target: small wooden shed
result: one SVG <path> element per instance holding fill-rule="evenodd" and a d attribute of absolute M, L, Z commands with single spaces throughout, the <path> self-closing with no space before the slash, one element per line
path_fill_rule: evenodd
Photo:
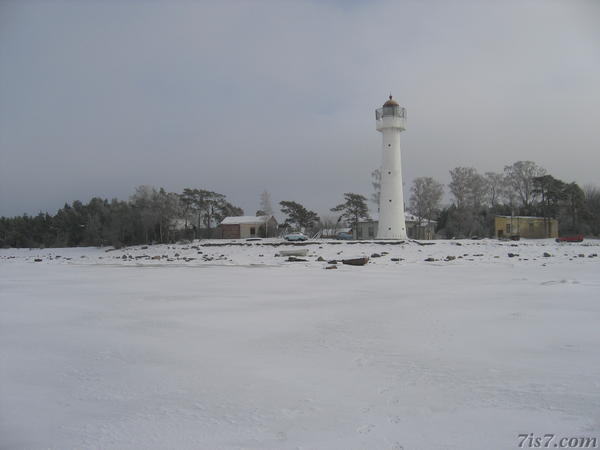
<path fill-rule="evenodd" d="M 222 239 L 241 239 L 259 237 L 271 237 L 276 236 L 278 223 L 273 216 L 231 216 L 225 218 L 220 225 Z"/>

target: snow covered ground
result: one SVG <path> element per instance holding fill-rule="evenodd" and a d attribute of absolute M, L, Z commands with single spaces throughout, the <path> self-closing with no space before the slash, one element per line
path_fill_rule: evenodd
<path fill-rule="evenodd" d="M 187 245 L 137 247 L 111 251 L 93 248 L 0 250 L 0 449 L 92 448 L 113 449 L 503 449 L 518 448 L 520 433 L 600 437 L 600 257 L 600 242 L 591 240 L 578 244 L 558 244 L 551 241 L 435 241 L 435 245 L 363 243 L 317 243 L 302 247 L 259 245 L 265 242 L 241 242 L 252 245 L 204 246 L 202 241 Z M 364 268 L 341 265 L 335 270 L 324 270 L 328 260 L 378 253 Z M 276 253 L 291 248 L 308 248 L 307 262 L 288 262 Z"/>

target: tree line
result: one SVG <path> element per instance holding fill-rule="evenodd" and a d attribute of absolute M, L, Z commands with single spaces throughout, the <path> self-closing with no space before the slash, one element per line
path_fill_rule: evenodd
<path fill-rule="evenodd" d="M 532 216 L 558 219 L 560 233 L 564 235 L 571 234 L 600 235 L 600 190 L 594 186 L 586 186 L 582 188 L 575 182 L 565 182 L 547 173 L 545 169 L 530 161 L 518 161 L 510 165 L 505 166 L 503 172 L 487 172 L 481 175 L 474 167 L 456 167 L 450 171 L 450 182 L 448 188 L 452 204 L 442 207 L 443 185 L 428 177 L 415 179 L 411 188 L 409 210 L 421 220 L 437 220 L 437 233 L 444 237 L 494 236 L 494 216 L 499 215 Z"/>
<path fill-rule="evenodd" d="M 449 171 L 450 181 L 447 186 L 451 204 L 442 205 L 446 186 L 431 177 L 419 177 L 414 179 L 409 191 L 407 211 L 413 214 L 419 225 L 435 222 L 438 236 L 449 238 L 476 237 L 494 237 L 494 219 L 495 215 L 535 216 L 558 219 L 560 233 L 564 235 L 571 234 L 600 235 L 600 189 L 592 185 L 582 188 L 575 182 L 565 182 L 547 173 L 545 169 L 530 161 L 519 161 L 504 167 L 503 172 L 487 172 L 480 174 L 474 167 L 457 167 Z M 320 228 L 334 228 L 342 224 L 352 226 L 360 221 L 370 219 L 366 196 L 353 193 L 344 193 L 344 202 L 330 209 L 338 216 L 319 218 L 316 213 L 295 202 L 281 202 L 281 210 L 287 217 L 285 222 L 294 228 L 314 231 Z M 378 168 L 371 173 L 373 192 L 369 200 L 378 206 L 381 187 L 381 173 Z"/>
<path fill-rule="evenodd" d="M 26 215 L 10 218 L 0 217 L 0 247 L 47 247 L 98 246 L 111 245 L 117 247 L 153 242 L 162 243 L 171 242 L 181 239 L 191 239 L 203 237 L 212 237 L 212 231 L 223 218 L 229 216 L 243 215 L 243 210 L 227 201 L 226 196 L 212 191 L 187 188 L 181 193 L 172 193 L 149 186 L 138 186 L 128 201 L 112 200 L 93 198 L 86 204 L 79 201 L 65 204 L 55 215 L 40 213 L 35 216 Z"/>
<path fill-rule="evenodd" d="M 436 222 L 436 231 L 439 236 L 449 238 L 455 237 L 494 236 L 494 215 L 524 215 L 558 219 L 560 234 L 600 235 L 600 189 L 594 186 L 580 187 L 576 182 L 565 182 L 547 173 L 545 169 L 530 161 L 519 161 L 504 167 L 503 172 L 487 172 L 481 175 L 474 167 L 456 167 L 450 171 L 450 181 L 447 186 L 451 204 L 442 205 L 445 186 L 431 177 L 414 178 L 409 190 L 407 209 L 421 223 Z M 92 198 L 87 204 L 77 201 L 64 205 L 54 216 L 44 212 L 34 216 L 25 215 L 11 218 L 0 217 L 0 247 L 119 246 L 153 243 L 167 243 L 179 240 L 216 237 L 215 228 L 225 217 L 243 215 L 244 211 L 227 200 L 226 196 L 209 190 L 186 188 L 180 193 L 172 193 L 149 186 L 139 186 L 127 201 Z M 344 225 L 351 227 L 359 221 L 370 219 L 367 196 L 346 192 L 342 202 L 330 209 L 333 215 L 321 217 L 298 202 L 286 200 L 279 203 L 281 213 L 285 216 L 284 226 L 291 230 L 303 230 L 311 233 L 323 228 L 332 229 Z M 273 215 L 269 192 L 265 191 L 260 194 L 260 208 L 255 215 Z M 379 201 L 381 175 L 378 169 L 372 172 L 373 193 L 369 199 L 377 206 Z"/>

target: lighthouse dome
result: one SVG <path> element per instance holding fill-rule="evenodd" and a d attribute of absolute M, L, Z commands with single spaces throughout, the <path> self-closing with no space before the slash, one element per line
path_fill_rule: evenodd
<path fill-rule="evenodd" d="M 388 100 L 383 104 L 383 107 L 394 106 L 399 106 L 399 105 L 394 99 L 393 101 L 392 95 L 390 95 Z"/>

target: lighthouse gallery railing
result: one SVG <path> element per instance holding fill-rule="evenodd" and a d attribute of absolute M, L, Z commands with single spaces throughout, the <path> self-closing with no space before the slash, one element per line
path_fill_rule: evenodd
<path fill-rule="evenodd" d="M 406 119 L 406 109 L 402 107 L 398 106 L 386 106 L 375 110 L 376 116 L 376 120 L 381 120 L 385 116 L 393 116 L 402 118 Z"/>

